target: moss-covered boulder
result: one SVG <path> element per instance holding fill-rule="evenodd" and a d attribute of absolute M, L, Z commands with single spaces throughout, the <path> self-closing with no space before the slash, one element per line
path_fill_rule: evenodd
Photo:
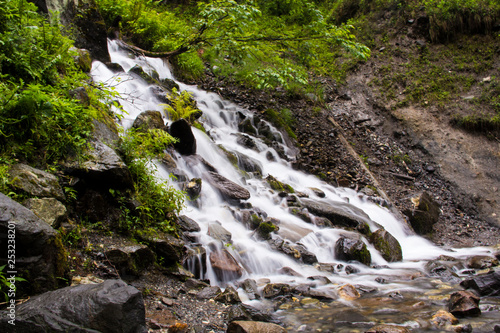
<path fill-rule="evenodd" d="M 15 164 L 9 170 L 9 177 L 10 185 L 17 191 L 23 192 L 31 196 L 42 197 L 52 197 L 61 200 L 65 200 L 65 197 L 62 188 L 59 183 L 57 177 L 49 173 L 32 167 L 25 164 Z"/>
<path fill-rule="evenodd" d="M 433 230 L 433 225 L 438 222 L 440 214 L 440 206 L 427 192 L 423 192 L 420 196 L 411 199 L 415 206 L 413 210 L 406 210 L 404 213 L 408 218 L 411 225 L 417 234 L 422 235 L 430 234 Z"/>
<path fill-rule="evenodd" d="M 371 234 L 370 241 L 374 246 L 381 254 L 384 259 L 389 262 L 393 262 L 402 261 L 402 250 L 400 244 L 397 239 L 384 229 L 379 229 Z"/>
<path fill-rule="evenodd" d="M 18 297 L 36 294 L 62 287 L 68 284 L 69 270 L 67 259 L 67 254 L 62 243 L 60 234 L 48 224 L 36 216 L 33 212 L 6 196 L 0 193 L 0 266 L 7 265 L 5 271 L 18 271 L 17 276 L 24 278 L 27 282 L 20 282 L 16 283 Z M 12 239 L 15 239 L 15 262 L 8 260 L 8 249 Z"/>
<path fill-rule="evenodd" d="M 342 236 L 337 240 L 335 246 L 335 254 L 337 259 L 345 261 L 349 261 L 354 260 L 366 265 L 370 265 L 371 261 L 371 255 L 365 243 L 361 240 L 354 237 Z"/>
<path fill-rule="evenodd" d="M 291 185 L 290 187 L 290 185 L 277 180 L 276 178 L 270 175 L 267 178 L 266 176 L 266 180 L 272 189 L 280 192 L 293 193 L 295 193 L 295 191 Z"/>

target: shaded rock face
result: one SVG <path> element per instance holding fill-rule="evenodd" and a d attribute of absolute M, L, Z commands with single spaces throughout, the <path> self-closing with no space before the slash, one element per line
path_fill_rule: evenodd
<path fill-rule="evenodd" d="M 94 59 L 104 62 L 109 62 L 110 59 L 107 47 L 107 33 L 104 20 L 100 13 L 94 0 L 67 0 L 35 0 L 31 1 L 38 7 L 40 12 L 51 15 L 51 11 L 60 13 L 60 18 L 61 22 L 65 27 L 67 31 L 75 41 L 75 46 L 79 48 L 88 49 Z"/>
<path fill-rule="evenodd" d="M 174 122 L 170 125 L 169 132 L 172 136 L 179 139 L 179 141 L 173 145 L 179 153 L 183 155 L 191 155 L 196 154 L 196 140 L 192 131 L 191 127 L 185 119 L 181 119 Z"/>
<path fill-rule="evenodd" d="M 53 197 L 59 200 L 65 200 L 65 197 L 62 188 L 58 182 L 57 177 L 47 172 L 33 168 L 24 164 L 15 164 L 9 170 L 9 179 L 12 186 L 29 194 L 32 196 L 43 197 Z"/>
<path fill-rule="evenodd" d="M 178 217 L 178 221 L 177 222 L 181 230 L 189 232 L 197 232 L 201 230 L 199 224 L 195 221 L 192 219 L 184 215 L 182 215 Z"/>
<path fill-rule="evenodd" d="M 146 332 L 144 302 L 140 291 L 120 280 L 108 280 L 99 284 L 88 284 L 69 287 L 46 293 L 32 298 L 28 301 L 16 307 L 16 316 L 15 327 L 18 332 L 28 333 L 51 332 L 116 332 L 139 333 Z M 0 331 L 11 332 L 12 326 L 7 321 L 7 315 L 3 313 L 0 323 Z"/>
<path fill-rule="evenodd" d="M 230 323 L 226 332 L 229 333 L 255 333 L 259 332 L 274 333 L 283 333 L 287 331 L 284 328 L 276 324 L 263 322 L 253 321 L 234 321 Z"/>
<path fill-rule="evenodd" d="M 183 260 L 185 256 L 186 252 L 185 244 L 182 240 L 178 239 L 173 236 L 168 234 L 162 233 L 154 234 L 145 233 L 138 235 L 138 238 L 145 243 L 148 244 L 149 248 L 155 253 L 159 261 L 163 263 L 164 266 L 168 266 L 175 265 Z"/>
<path fill-rule="evenodd" d="M 481 296 L 500 296 L 500 273 L 498 270 L 497 272 L 481 275 L 476 276 L 465 280 L 460 283 L 461 286 L 465 288 L 469 288 L 474 290 L 478 292 Z"/>
<path fill-rule="evenodd" d="M 250 192 L 241 186 L 222 176 L 215 172 L 210 171 L 206 173 L 208 181 L 221 193 L 222 197 L 229 201 L 231 203 L 238 203 L 242 200 L 246 200 L 250 198 Z"/>
<path fill-rule="evenodd" d="M 89 187 L 103 189 L 133 189 L 134 187 L 132 178 L 127 166 L 113 149 L 99 141 L 93 141 L 93 149 L 88 151 L 89 159 L 82 163 L 73 163 L 67 166 L 66 171 L 69 174 L 84 180 Z"/>
<path fill-rule="evenodd" d="M 146 131 L 150 129 L 159 129 L 163 130 L 166 129 L 161 113 L 158 111 L 144 111 L 139 114 L 134 121 L 132 127 L 138 130 L 142 131 Z"/>
<path fill-rule="evenodd" d="M 411 225 L 417 234 L 424 235 L 431 233 L 433 230 L 433 225 L 438 222 L 440 214 L 440 206 L 434 200 L 427 192 L 423 192 L 418 198 L 413 199 L 416 204 L 415 210 L 411 211 L 405 211 L 404 214 L 408 216 Z"/>
<path fill-rule="evenodd" d="M 67 258 L 59 233 L 29 210 L 3 194 L 0 194 L 0 259 L 0 266 L 6 264 L 8 244 L 9 235 L 14 233 L 10 230 L 15 230 L 16 252 L 15 270 L 22 272 L 21 277 L 25 278 L 27 282 L 17 284 L 18 294 L 31 295 L 65 286 L 69 273 Z"/>
<path fill-rule="evenodd" d="M 232 286 L 228 286 L 223 292 L 217 295 L 214 299 L 216 301 L 226 304 L 234 304 L 241 303 L 238 293 Z"/>
<path fill-rule="evenodd" d="M 128 274 L 137 276 L 152 264 L 154 263 L 155 259 L 154 253 L 145 245 L 131 245 L 133 246 L 128 246 L 110 249 L 105 252 L 106 257 L 111 263 L 120 273 L 120 275 Z"/>
<path fill-rule="evenodd" d="M 480 298 L 472 292 L 468 291 L 460 291 L 453 293 L 450 297 L 448 307 L 450 313 L 458 317 L 474 316 L 478 316 L 482 313 L 479 307 Z"/>
<path fill-rule="evenodd" d="M 342 235 L 337 241 L 335 245 L 335 250 L 336 258 L 345 261 L 355 260 L 368 266 L 371 262 L 371 255 L 366 246 L 361 240 L 348 237 Z"/>
<path fill-rule="evenodd" d="M 402 250 L 400 245 L 396 238 L 391 235 L 390 233 L 383 229 L 379 229 L 370 236 L 370 241 L 374 246 L 381 254 L 384 259 L 389 262 L 393 262 L 402 261 Z"/>
<path fill-rule="evenodd" d="M 326 218 L 332 222 L 336 226 L 353 228 L 357 228 L 361 225 L 367 224 L 370 220 L 367 214 L 360 209 L 352 205 L 341 202 L 337 202 L 334 204 L 330 204 L 310 199 L 302 198 L 300 202 L 309 212 L 317 216 Z"/>
<path fill-rule="evenodd" d="M 215 273 L 220 281 L 226 281 L 236 279 L 241 277 L 243 273 L 241 268 L 238 263 L 230 253 L 227 250 L 223 249 L 215 252 L 210 253 L 209 259 L 213 269 Z"/>

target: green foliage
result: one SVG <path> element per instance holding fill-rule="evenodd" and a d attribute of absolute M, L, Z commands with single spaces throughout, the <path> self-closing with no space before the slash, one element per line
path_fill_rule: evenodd
<path fill-rule="evenodd" d="M 172 105 L 166 105 L 165 110 L 168 114 L 170 120 L 175 121 L 181 119 L 185 119 L 189 121 L 192 116 L 196 113 L 201 111 L 196 107 L 196 103 L 192 97 L 191 93 L 185 90 L 180 92 L 175 88 L 173 88 L 171 93 L 166 96 L 170 101 Z"/>
<path fill-rule="evenodd" d="M 128 166 L 131 173 L 134 179 L 136 195 L 136 198 L 141 204 L 134 213 L 124 205 L 122 206 L 123 215 L 121 228 L 125 231 L 154 227 L 159 230 L 169 232 L 175 231 L 174 223 L 176 214 L 178 214 L 183 207 L 185 197 L 183 193 L 175 189 L 166 182 L 162 181 L 156 176 L 156 169 L 154 165 L 153 160 L 161 154 L 167 146 L 173 143 L 176 139 L 170 136 L 167 132 L 160 130 L 150 130 L 147 132 L 138 132 L 130 129 L 123 138 L 121 147 L 123 152 L 125 162 Z"/>
<path fill-rule="evenodd" d="M 271 109 L 266 109 L 265 114 L 269 120 L 278 127 L 285 130 L 290 137 L 295 139 L 297 138 L 295 134 L 292 129 L 293 125 L 294 125 L 295 119 L 291 110 L 287 109 L 282 109 L 278 111 Z"/>
<path fill-rule="evenodd" d="M 9 292 L 10 290 L 15 291 L 16 289 L 15 283 L 20 282 L 27 281 L 23 278 L 19 277 L 16 276 L 13 280 L 9 279 L 7 278 L 9 278 L 4 271 L 6 265 L 2 265 L 4 266 L 0 266 L 0 291 L 4 296 L 5 302 L 8 303 L 9 301 Z"/>

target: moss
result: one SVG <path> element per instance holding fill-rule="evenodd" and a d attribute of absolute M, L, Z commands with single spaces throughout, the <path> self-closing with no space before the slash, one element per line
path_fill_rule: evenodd
<path fill-rule="evenodd" d="M 269 175 L 270 176 L 266 177 L 266 180 L 272 189 L 280 192 L 293 193 L 295 193 L 295 190 L 289 185 L 279 181 L 275 178 L 273 176 Z"/>
<path fill-rule="evenodd" d="M 271 238 L 270 233 L 276 230 L 276 226 L 274 225 L 270 222 L 264 222 L 259 225 L 259 226 L 256 230 L 256 231 L 260 238 L 264 239 L 266 240 Z"/>

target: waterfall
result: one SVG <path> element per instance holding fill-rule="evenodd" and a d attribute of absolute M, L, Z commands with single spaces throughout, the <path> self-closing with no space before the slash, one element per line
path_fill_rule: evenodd
<path fill-rule="evenodd" d="M 383 285 L 376 283 L 375 278 L 385 275 L 404 275 L 406 271 L 421 270 L 426 261 L 451 252 L 436 246 L 424 238 L 408 233 L 401 222 L 388 210 L 370 201 L 363 195 L 351 189 L 334 187 L 313 176 L 293 169 L 290 164 L 294 151 L 281 142 L 278 147 L 287 158 L 282 158 L 276 148 L 267 145 L 262 139 L 249 135 L 256 147 L 249 148 L 239 143 L 240 134 L 238 127 L 242 115 L 251 119 L 252 115 L 250 111 L 222 98 L 214 93 L 203 91 L 194 86 L 176 82 L 182 90 L 190 91 L 204 115 L 200 119 L 207 133 L 193 128 L 197 144 L 197 154 L 216 169 L 219 174 L 249 191 L 250 197 L 246 202 L 247 206 L 278 222 L 279 230 L 277 234 L 294 245 L 299 244 L 309 252 L 315 255 L 319 263 L 341 263 L 338 267 L 353 266 L 356 272 L 351 274 L 341 269 L 334 272 L 322 270 L 316 266 L 297 261 L 293 257 L 275 249 L 268 242 L 255 237 L 255 231 L 248 228 L 237 219 L 242 210 L 222 199 L 217 189 L 210 182 L 205 181 L 206 167 L 203 163 L 193 163 L 193 156 L 174 155 L 178 168 L 184 171 L 189 179 L 203 178 L 202 191 L 196 204 L 189 202 L 182 213 L 197 222 L 201 229 L 196 235 L 199 243 L 205 248 L 207 259 L 213 253 L 226 249 L 237 262 L 241 269 L 241 276 L 221 276 L 216 274 L 208 259 L 204 263 L 199 255 L 186 265 L 201 278 L 210 280 L 212 284 L 223 286 L 248 279 L 297 284 L 310 282 L 306 277 L 315 276 L 324 276 L 335 283 L 359 283 L 390 289 L 411 287 L 403 282 L 396 286 L 394 282 Z M 312 223 L 308 223 L 290 212 L 289 202 L 277 191 L 273 191 L 265 179 L 269 175 L 283 183 L 290 185 L 300 197 L 308 197 L 318 202 L 345 207 L 361 219 L 367 219 L 372 232 L 382 227 L 395 237 L 402 247 L 403 261 L 391 263 L 387 262 L 365 237 L 357 235 L 367 246 L 372 258 L 372 267 L 353 262 L 347 263 L 337 259 L 333 246 L 342 235 L 355 233 L 338 228 L 323 228 Z M 91 74 L 94 80 L 113 87 L 120 95 L 119 101 L 125 113 L 118 109 L 113 110 L 120 116 L 120 125 L 128 129 L 138 114 L 147 110 L 163 111 L 163 103 L 146 82 L 127 73 L 133 67 L 138 64 L 149 74 L 158 75 L 160 79 L 174 79 L 168 66 L 163 60 L 144 57 L 131 57 L 127 51 L 121 50 L 115 42 L 109 41 L 108 45 L 112 61 L 121 65 L 124 70 L 116 73 L 98 61 L 94 62 Z M 253 163 L 261 170 L 262 176 L 238 170 L 228 158 L 224 150 Z M 209 235 L 209 230 L 217 224 L 230 232 L 231 241 L 220 242 Z M 489 249 L 483 248 L 453 249 L 454 258 L 488 253 Z M 158 164 L 159 177 L 169 180 L 169 172 Z M 292 276 L 284 272 L 282 268 L 290 268 L 301 276 Z M 277 138 L 281 135 L 271 124 L 266 123 L 266 127 L 271 128 Z M 207 264 L 206 271 L 199 268 Z M 325 195 L 318 196 L 318 189 Z"/>

